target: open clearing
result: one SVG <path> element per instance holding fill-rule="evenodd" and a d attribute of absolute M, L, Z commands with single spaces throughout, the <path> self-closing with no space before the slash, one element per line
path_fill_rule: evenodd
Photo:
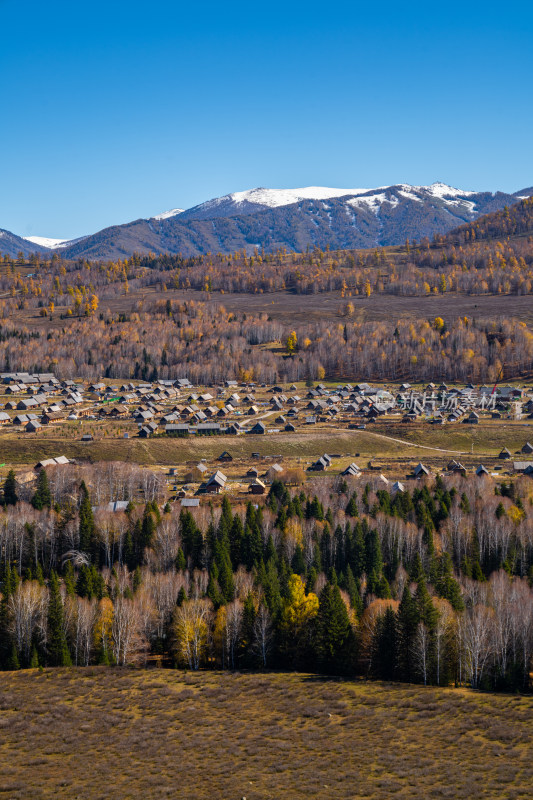
<path fill-rule="evenodd" d="M 489 798 L 493 800 L 530 798 L 533 775 L 531 729 L 532 697 L 475 694 L 469 691 L 334 680 L 299 674 L 238 674 L 207 672 L 191 674 L 170 670 L 135 671 L 101 668 L 2 673 L 0 699 L 0 796 L 15 800 L 61 798 L 91 800 L 112 797 L 127 799 L 175 798 L 179 800 L 293 800 L 367 798 L 371 800 L 445 798 Z"/>
<path fill-rule="evenodd" d="M 388 321 L 403 318 L 432 319 L 439 315 L 447 321 L 465 316 L 473 320 L 508 318 L 512 317 L 533 325 L 533 301 L 530 295 L 465 295 L 452 293 L 426 296 L 402 296 L 387 294 L 374 294 L 369 298 L 362 296 L 347 296 L 342 298 L 340 291 L 325 292 L 314 294 L 295 294 L 291 292 L 281 292 L 248 294 L 189 291 L 168 289 L 163 295 L 155 286 L 116 297 L 110 300 L 102 299 L 99 311 L 109 310 L 114 314 L 131 312 L 143 301 L 148 308 L 155 300 L 191 301 L 221 304 L 229 311 L 255 314 L 264 313 L 288 325 L 294 322 L 316 321 L 322 319 L 342 319 L 341 310 L 350 301 L 354 307 L 353 320 L 361 321 Z M 53 319 L 40 316 L 40 309 L 22 309 L 14 313 L 13 318 L 18 324 L 32 329 L 63 328 L 77 318 L 60 319 L 60 314 L 67 310 L 58 304 Z"/>

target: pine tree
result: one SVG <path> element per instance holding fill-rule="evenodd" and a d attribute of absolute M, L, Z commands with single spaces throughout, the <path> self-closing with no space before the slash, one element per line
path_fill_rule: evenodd
<path fill-rule="evenodd" d="M 360 616 L 363 610 L 363 605 L 359 587 L 349 564 L 347 565 L 345 579 L 345 588 L 350 598 L 350 602 L 352 607 L 358 616 Z"/>
<path fill-rule="evenodd" d="M 411 681 L 414 674 L 414 642 L 416 634 L 419 617 L 415 601 L 411 594 L 408 586 L 405 586 L 401 601 L 398 610 L 397 620 L 398 646 L 398 668 L 400 680 Z"/>
<path fill-rule="evenodd" d="M 302 547 L 299 543 L 295 549 L 293 557 L 291 561 L 291 567 L 292 571 L 296 574 L 305 575 L 306 567 L 304 555 Z"/>
<path fill-rule="evenodd" d="M 71 666 L 71 661 L 65 634 L 63 627 L 63 605 L 60 592 L 59 583 L 56 573 L 52 571 L 49 584 L 50 597 L 49 600 L 47 622 L 47 646 L 49 662 L 51 666 Z"/>
<path fill-rule="evenodd" d="M 374 573 L 378 581 L 381 576 L 383 565 L 382 552 L 378 533 L 376 529 L 373 529 L 368 532 L 365 540 L 366 568 L 367 574 Z"/>
<path fill-rule="evenodd" d="M 235 513 L 229 532 L 230 552 L 231 560 L 233 567 L 236 570 L 242 559 L 242 543 L 244 532 L 242 521 L 239 515 Z"/>
<path fill-rule="evenodd" d="M 182 510 L 180 514 L 180 533 L 183 549 L 186 559 L 190 559 L 192 569 L 200 567 L 203 547 L 203 538 L 202 533 L 196 524 L 191 512 Z M 209 531 L 207 537 L 209 542 Z"/>
<path fill-rule="evenodd" d="M 176 558 L 176 568 L 178 572 L 185 571 L 186 567 L 186 559 L 183 550 L 180 546 Z"/>
<path fill-rule="evenodd" d="M 86 564 L 82 564 L 79 571 L 78 578 L 76 582 L 75 593 L 81 597 L 85 597 L 90 600 L 95 594 L 95 588 L 93 585 L 93 578 L 91 569 Z"/>
<path fill-rule="evenodd" d="M 45 468 L 41 468 L 38 475 L 36 490 L 31 502 L 34 508 L 41 511 L 44 507 L 51 508 L 51 494 L 49 486 L 48 477 Z"/>
<path fill-rule="evenodd" d="M 365 545 L 362 524 L 358 522 L 354 525 L 350 550 L 351 550 L 351 565 L 355 579 L 360 579 L 365 569 Z"/>
<path fill-rule="evenodd" d="M 150 504 L 146 504 L 141 526 L 141 535 L 139 544 L 140 548 L 139 558 L 141 559 L 143 553 L 146 548 L 150 548 L 152 544 L 153 538 L 156 528 L 156 523 L 154 518 L 153 511 Z"/>
<path fill-rule="evenodd" d="M 82 497 L 79 510 L 79 529 L 80 549 L 86 553 L 90 553 L 93 548 L 95 531 L 95 526 L 90 498 L 88 490 L 83 480 L 80 487 Z"/>
<path fill-rule="evenodd" d="M 34 644 L 32 648 L 31 654 L 30 663 L 29 665 L 31 669 L 35 669 L 39 667 L 39 661 L 37 649 Z"/>
<path fill-rule="evenodd" d="M 234 598 L 235 594 L 235 586 L 233 578 L 233 573 L 228 546 L 218 542 L 215 549 L 215 561 L 217 565 L 219 573 L 218 580 L 223 597 L 227 602 L 231 602 Z"/>
<path fill-rule="evenodd" d="M 134 572 L 133 579 L 132 584 L 133 582 L 133 593 L 136 593 L 142 584 L 142 578 L 141 571 L 139 566 L 137 566 Z"/>
<path fill-rule="evenodd" d="M 220 590 L 218 579 L 219 574 L 217 565 L 214 561 L 209 572 L 209 579 L 206 594 L 213 604 L 215 611 L 224 604 L 224 598 Z"/>
<path fill-rule="evenodd" d="M 433 604 L 427 588 L 425 580 L 421 578 L 418 583 L 415 598 L 420 621 L 422 621 L 430 631 L 434 630 L 437 620 L 438 614 Z"/>
<path fill-rule="evenodd" d="M 65 568 L 64 583 L 66 591 L 69 596 L 74 596 L 76 589 L 76 585 L 74 569 L 71 561 L 68 561 Z"/>
<path fill-rule="evenodd" d="M 396 615 L 390 605 L 386 610 L 384 615 L 379 618 L 376 631 L 373 664 L 373 671 L 377 677 L 383 680 L 392 680 L 396 677 L 397 655 L 397 624 Z"/>
<path fill-rule="evenodd" d="M 13 642 L 10 655 L 7 664 L 7 670 L 20 670 L 20 664 L 18 655 L 16 647 L 14 642 Z"/>
<path fill-rule="evenodd" d="M 4 501 L 5 505 L 14 505 L 18 502 L 18 497 L 16 491 L 16 480 L 15 473 L 12 468 L 8 473 L 6 480 L 4 484 Z"/>
<path fill-rule="evenodd" d="M 416 552 L 410 572 L 410 577 L 412 581 L 417 583 L 424 579 L 425 575 L 422 563 L 419 552 Z"/>
<path fill-rule="evenodd" d="M 314 649 L 317 657 L 317 661 L 321 670 L 329 673 L 344 674 L 353 670 L 354 650 L 354 637 L 347 610 L 340 593 L 334 572 L 324 587 L 319 598 L 319 608 L 315 623 Z"/>
<path fill-rule="evenodd" d="M 8 603 L 13 590 L 12 572 L 9 563 L 7 563 L 4 572 L 2 587 L 2 594 L 0 598 L 0 665 L 9 668 L 8 664 L 12 655 L 11 638 L 8 628 Z"/>

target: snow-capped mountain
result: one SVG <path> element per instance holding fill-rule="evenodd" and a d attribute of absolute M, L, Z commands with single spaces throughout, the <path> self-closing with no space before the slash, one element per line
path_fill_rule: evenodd
<path fill-rule="evenodd" d="M 47 251 L 59 249 L 64 258 L 123 258 L 135 253 L 161 252 L 178 253 L 188 256 L 212 252 L 232 252 L 238 249 L 252 251 L 257 247 L 272 251 L 279 247 L 302 252 L 308 247 L 359 248 L 393 245 L 446 232 L 481 215 L 499 210 L 525 196 L 530 196 L 533 190 L 525 189 L 514 194 L 463 190 L 439 182 L 426 186 L 400 184 L 372 189 L 351 189 L 320 187 L 289 189 L 255 188 L 218 197 L 186 210 L 177 208 L 126 224 L 113 226 L 92 235 L 69 241 L 36 237 L 23 238 L 0 230 L 0 252 L 15 255 L 21 250 L 26 254 L 34 250 Z"/>
<path fill-rule="evenodd" d="M 429 186 L 396 185 L 374 189 L 352 189 L 313 187 L 284 190 L 260 188 L 234 193 L 210 200 L 176 215 L 142 220 L 104 230 L 63 251 L 66 257 L 110 258 L 125 257 L 134 252 L 159 252 L 180 253 L 187 256 L 211 252 L 229 252 L 245 249 L 251 252 L 256 248 L 273 251 L 278 248 L 301 251 L 308 247 L 361 248 L 403 243 L 406 238 L 418 240 L 448 231 L 483 214 L 511 205 L 526 191 L 515 195 L 457 189 L 442 183 L 435 183 Z"/>
<path fill-rule="evenodd" d="M 430 186 L 414 186 L 403 184 L 392 187 L 380 187 L 376 189 L 350 189 L 319 187 L 307 187 L 295 189 L 270 189 L 262 187 L 230 194 L 210 200 L 183 212 L 182 219 L 208 219 L 253 214 L 260 210 L 283 207 L 307 200 L 327 200 L 333 198 L 351 198 L 351 204 L 357 206 L 359 197 L 361 204 L 376 208 L 383 202 L 391 202 L 385 192 L 392 189 L 397 190 L 397 195 L 392 201 L 395 205 L 403 198 L 423 202 L 424 197 L 441 199 L 451 206 L 456 205 L 475 193 L 470 191 L 463 191 L 442 183 L 435 183 Z"/>
<path fill-rule="evenodd" d="M 207 219 L 255 213 L 266 208 L 277 208 L 297 203 L 303 200 L 324 200 L 335 197 L 365 193 L 368 189 L 339 189 L 324 187 L 308 187 L 296 189 L 285 189 L 279 190 L 260 187 L 245 191 L 236 192 L 217 198 L 212 199 L 183 212 L 182 219 Z"/>

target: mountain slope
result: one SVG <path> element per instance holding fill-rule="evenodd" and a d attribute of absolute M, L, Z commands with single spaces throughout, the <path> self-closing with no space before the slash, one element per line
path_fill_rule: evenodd
<path fill-rule="evenodd" d="M 251 252 L 255 247 L 273 251 L 280 247 L 303 252 L 307 247 L 362 248 L 403 243 L 406 238 L 418 239 L 444 233 L 483 214 L 499 210 L 518 201 L 516 195 L 465 192 L 440 184 L 424 187 L 412 187 L 404 184 L 372 190 L 359 190 L 355 193 L 342 194 L 345 190 L 335 190 L 313 187 L 292 192 L 260 189 L 226 196 L 168 218 L 140 219 L 126 225 L 111 227 L 64 248 L 62 252 L 65 258 L 122 258 L 134 252 L 181 253 L 186 256 L 217 252 L 227 253 L 243 249 Z M 291 199 L 304 193 L 322 195 L 285 204 Z"/>
<path fill-rule="evenodd" d="M 449 232 L 440 243 L 446 243 L 473 242 L 479 240 L 503 239 L 516 236 L 523 236 L 533 234 L 533 196 L 522 200 L 510 207 L 506 207 L 502 210 L 486 215 L 479 219 Z"/>
<path fill-rule="evenodd" d="M 0 229 L 0 254 L 6 254 L 12 257 L 16 258 L 21 251 L 25 257 L 37 252 L 50 252 L 48 247 L 43 246 L 10 232 L 6 230 Z"/>
<path fill-rule="evenodd" d="M 463 191 L 438 182 L 428 186 L 413 186 L 402 184 L 374 189 L 344 189 L 321 187 L 308 187 L 291 190 L 280 190 L 261 188 L 229 194 L 206 202 L 185 211 L 178 208 L 158 214 L 149 219 L 139 219 L 126 224 L 113 226 L 77 240 L 64 241 L 33 237 L 25 239 L 7 231 L 0 231 L 0 252 L 15 256 L 20 252 L 27 255 L 36 250 L 47 254 L 57 249 L 64 258 L 114 259 L 128 257 L 133 253 L 180 253 L 186 256 L 241 250 L 252 251 L 256 248 L 270 251 L 280 248 L 301 252 L 313 247 L 337 249 L 358 248 L 403 244 L 407 238 L 411 240 L 447 233 L 461 225 L 472 223 L 482 215 L 500 210 L 533 193 L 533 189 L 525 189 L 515 194 Z"/>

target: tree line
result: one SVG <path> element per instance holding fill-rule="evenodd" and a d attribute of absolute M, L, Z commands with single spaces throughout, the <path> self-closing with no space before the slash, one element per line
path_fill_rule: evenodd
<path fill-rule="evenodd" d="M 144 664 L 153 656 L 190 668 L 284 668 L 446 685 L 453 683 L 479 688 L 527 691 L 533 644 L 533 516 L 527 479 L 508 484 L 457 476 L 407 483 L 405 491 L 393 494 L 373 477 L 368 483 L 340 478 L 314 478 L 298 490 L 274 480 L 264 506 L 224 498 L 192 512 L 167 503 L 153 486 L 152 498 L 141 504 L 134 496 L 123 513 L 95 507 L 96 476 L 70 474 L 70 465 L 41 470 L 32 492 L 22 500 L 14 473 L 9 473 L 3 488 L 3 510 L 0 514 L 0 663 L 5 670 L 43 665 Z M 120 486 L 120 464 L 112 468 Z"/>

